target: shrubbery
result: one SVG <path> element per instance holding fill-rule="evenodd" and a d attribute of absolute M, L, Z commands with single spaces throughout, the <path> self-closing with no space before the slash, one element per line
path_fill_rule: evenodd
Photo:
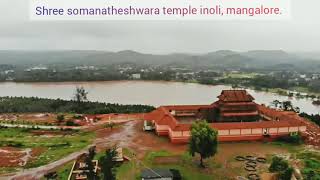
<path fill-rule="evenodd" d="M 0 113 L 27 113 L 31 112 L 44 113 L 74 113 L 93 114 L 97 114 L 120 113 L 140 113 L 149 112 L 155 109 L 154 107 L 146 105 L 126 105 L 105 103 L 95 102 L 79 102 L 71 100 L 70 101 L 66 100 L 56 99 L 49 99 L 33 97 L 0 97 Z"/>
<path fill-rule="evenodd" d="M 300 113 L 299 116 L 306 118 L 315 123 L 319 126 L 320 126 L 320 114 L 314 114 L 310 115 L 306 113 Z"/>
<path fill-rule="evenodd" d="M 71 120 L 69 120 L 66 122 L 66 126 L 77 126 L 79 125 L 75 123 Z"/>
<path fill-rule="evenodd" d="M 303 176 L 304 174 L 305 179 L 310 180 L 320 180 L 320 161 L 315 159 L 306 159 L 304 163 L 305 163 L 305 166 L 303 170 L 302 169 Z"/>
<path fill-rule="evenodd" d="M 287 169 L 279 173 L 278 179 L 281 180 L 291 180 L 292 175 L 294 171 L 295 170 L 291 167 L 288 167 Z"/>
<path fill-rule="evenodd" d="M 292 134 L 292 135 L 280 137 L 279 136 L 278 141 L 280 141 L 292 144 L 298 144 L 296 145 L 301 144 L 303 143 L 303 140 L 300 134 Z"/>
<path fill-rule="evenodd" d="M 274 158 L 273 156 L 272 162 L 269 168 L 269 171 L 272 172 L 278 173 L 278 179 L 281 180 L 290 180 L 294 170 L 292 169 L 294 168 L 290 167 L 288 161 L 287 161 L 280 157 L 275 156 Z"/>
<path fill-rule="evenodd" d="M 269 171 L 272 172 L 278 172 L 286 170 L 289 166 L 288 162 L 282 158 L 277 156 L 276 156 L 272 158 L 272 162 L 269 168 Z"/>

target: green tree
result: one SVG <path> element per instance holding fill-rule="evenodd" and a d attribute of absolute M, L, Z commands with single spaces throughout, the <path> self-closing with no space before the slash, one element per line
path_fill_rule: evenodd
<path fill-rule="evenodd" d="M 93 180 L 97 179 L 97 176 L 95 171 L 94 170 L 95 167 L 94 166 L 92 162 L 94 158 L 95 154 L 96 156 L 96 151 L 95 146 L 93 146 L 89 148 L 87 157 L 86 157 L 85 161 L 87 165 L 87 170 L 89 171 L 86 171 L 86 176 L 87 174 L 88 179 Z"/>
<path fill-rule="evenodd" d="M 88 101 L 79 103 L 76 100 L 70 101 L 58 99 L 51 99 L 31 97 L 0 97 L 0 113 L 26 113 L 30 112 L 43 113 L 74 113 L 76 112 L 80 114 L 97 114 L 120 113 L 118 114 L 127 113 L 140 113 L 149 112 L 155 109 L 154 107 L 145 105 L 127 105 L 104 103 L 96 102 L 92 102 Z"/>
<path fill-rule="evenodd" d="M 283 103 L 282 101 L 282 106 L 283 110 L 287 111 L 291 111 L 293 109 L 293 105 L 291 101 L 284 101 Z"/>
<path fill-rule="evenodd" d="M 85 162 L 87 166 L 86 169 L 88 171 L 85 171 L 85 175 L 86 174 L 88 179 L 91 180 L 95 180 L 96 178 L 96 173 L 94 171 L 94 166 L 92 162 L 93 158 L 92 160 L 89 155 L 85 158 Z"/>
<path fill-rule="evenodd" d="M 77 87 L 75 91 L 74 98 L 75 101 L 79 103 L 84 102 L 88 100 L 87 98 L 88 92 L 83 88 L 85 87 Z"/>
<path fill-rule="evenodd" d="M 103 180 L 115 180 L 116 178 L 115 174 L 116 168 L 115 170 L 116 164 L 113 160 L 117 155 L 116 147 L 112 147 L 114 148 L 107 149 L 104 156 L 99 159 L 99 161 L 103 176 Z"/>
<path fill-rule="evenodd" d="M 217 152 L 217 148 L 218 144 L 217 139 L 218 132 L 214 129 L 210 127 L 208 123 L 206 121 L 202 120 L 203 121 L 198 121 L 192 124 L 191 129 L 191 136 L 189 142 L 189 153 L 194 157 L 195 153 L 199 153 L 200 157 L 200 166 L 204 168 L 203 159 L 208 158 L 215 155 Z"/>
<path fill-rule="evenodd" d="M 87 96 L 88 92 L 83 88 L 85 87 L 77 87 L 75 91 L 74 98 L 75 102 L 76 100 L 76 105 L 74 107 L 74 111 L 78 113 L 80 113 L 86 109 L 88 108 L 88 104 L 86 103 L 88 99 L 87 100 Z"/>
<path fill-rule="evenodd" d="M 273 100 L 275 101 L 271 102 L 271 106 L 272 105 L 277 108 L 281 105 L 281 102 L 278 100 Z"/>
<path fill-rule="evenodd" d="M 292 167 L 288 167 L 287 169 L 279 173 L 278 179 L 281 180 L 291 180 L 292 175 L 294 170 L 293 169 Z"/>
<path fill-rule="evenodd" d="M 289 164 L 288 161 L 287 161 L 280 157 L 278 157 L 276 156 L 272 158 L 272 162 L 269 168 L 270 173 L 271 172 L 274 172 L 278 173 L 278 179 L 281 180 L 290 180 L 292 176 L 294 170 L 293 169 Z"/>
<path fill-rule="evenodd" d="M 275 156 L 272 158 L 272 162 L 269 168 L 269 171 L 272 172 L 278 172 L 286 170 L 289 166 L 288 162 L 282 158 L 277 156 Z"/>
<path fill-rule="evenodd" d="M 97 147 L 93 146 L 89 148 L 88 152 L 88 156 L 93 160 L 93 159 L 96 154 L 96 148 Z"/>

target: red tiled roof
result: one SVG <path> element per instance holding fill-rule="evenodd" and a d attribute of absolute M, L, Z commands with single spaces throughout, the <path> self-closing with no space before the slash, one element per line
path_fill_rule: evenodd
<path fill-rule="evenodd" d="M 255 115 L 262 114 L 271 118 L 271 121 L 251 122 L 245 122 L 223 123 L 210 123 L 211 127 L 221 130 L 226 129 L 266 128 L 279 127 L 289 127 L 304 126 L 305 124 L 302 118 L 293 112 L 279 111 L 260 105 L 258 105 L 252 102 L 248 102 L 253 100 L 253 97 L 244 90 L 230 90 L 228 91 L 223 91 L 219 97 L 228 102 L 227 104 L 239 104 L 239 102 L 246 104 L 250 104 L 257 105 L 258 112 L 248 112 L 242 113 L 238 112 L 234 113 L 222 113 L 223 116 Z M 170 112 L 170 110 L 190 110 L 209 109 L 217 107 L 217 102 L 210 105 L 189 105 L 167 106 L 162 106 L 151 112 L 145 115 L 145 120 L 151 120 L 155 121 L 159 125 L 168 125 L 172 130 L 179 131 L 185 131 L 190 130 L 191 124 L 187 124 L 179 123 L 176 119 Z"/>
<path fill-rule="evenodd" d="M 254 102 L 226 102 L 222 104 L 225 106 L 253 106 L 258 105 Z"/>
<path fill-rule="evenodd" d="M 239 113 L 241 112 L 235 113 L 221 113 L 221 116 L 229 117 L 234 116 L 249 116 L 258 115 L 258 114 L 257 110 L 256 112 L 247 112 Z"/>
<path fill-rule="evenodd" d="M 215 105 L 213 104 L 211 105 L 179 105 L 173 106 L 175 105 L 169 106 L 161 106 L 168 110 L 192 110 L 205 109 L 209 109 L 215 107 Z"/>
<path fill-rule="evenodd" d="M 257 128 L 261 128 L 284 127 L 290 127 L 303 126 L 305 125 L 303 121 L 299 116 L 294 113 L 290 112 L 278 111 L 259 105 L 259 112 L 262 109 L 263 112 L 272 112 L 274 114 L 278 114 L 281 118 L 277 121 L 271 121 L 249 122 L 245 122 L 223 123 L 211 123 L 210 126 L 219 130 L 230 129 L 238 129 Z M 172 130 L 179 131 L 186 131 L 190 129 L 191 125 L 192 124 L 186 124 L 180 123 L 176 120 L 174 116 L 171 115 L 167 108 L 168 106 L 164 107 L 163 106 L 158 108 L 150 113 L 146 114 L 145 119 L 149 120 L 153 120 L 159 125 L 168 125 Z"/>
<path fill-rule="evenodd" d="M 250 102 L 254 100 L 254 98 L 249 94 L 248 94 L 246 90 L 223 90 L 221 94 L 221 95 L 218 96 L 219 100 L 226 102 Z"/>
<path fill-rule="evenodd" d="M 258 105 L 258 110 L 260 113 L 273 119 L 277 119 L 279 120 L 283 119 L 287 119 L 288 117 L 293 118 L 296 116 L 298 116 L 295 112 L 289 111 L 280 111 L 275 109 L 269 108 L 267 107 L 262 105 Z"/>

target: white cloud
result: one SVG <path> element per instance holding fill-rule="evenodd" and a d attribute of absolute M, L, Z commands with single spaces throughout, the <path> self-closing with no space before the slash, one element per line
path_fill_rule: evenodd
<path fill-rule="evenodd" d="M 318 44 L 320 41 L 320 12 L 318 8 L 320 5 L 320 1 L 316 0 L 300 1 L 302 0 L 292 0 L 292 15 L 293 19 L 288 21 L 218 21 L 196 22 L 184 22 L 180 21 L 172 22 L 103 22 L 99 21 L 95 22 L 31 22 L 28 18 L 28 4 L 27 0 L 0 0 L 0 49 L 91 49 L 117 51 L 117 50 L 130 49 L 145 52 L 159 53 L 180 52 L 203 52 L 221 49 L 246 50 L 253 49 L 281 49 L 293 51 L 315 51 L 320 50 Z"/>

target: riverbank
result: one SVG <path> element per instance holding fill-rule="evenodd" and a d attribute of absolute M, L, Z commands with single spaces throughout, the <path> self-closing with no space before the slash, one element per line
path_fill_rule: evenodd
<path fill-rule="evenodd" d="M 95 83 L 113 82 L 117 82 L 124 81 L 122 82 L 130 81 L 134 81 L 155 82 L 171 82 L 190 83 L 194 83 L 204 85 L 210 85 L 214 86 L 219 85 L 232 86 L 236 89 L 238 86 L 234 86 L 234 84 L 217 82 L 213 83 L 201 83 L 200 81 L 194 80 L 181 81 L 175 80 L 165 81 L 167 80 L 135 80 L 125 79 L 123 80 L 103 80 L 99 81 L 95 80 L 79 81 L 36 81 L 38 82 L 32 81 L 0 81 L 0 83 L 8 83 L 35 84 L 42 85 L 56 83 L 60 83 L 58 84 L 65 83 L 65 84 L 72 83 L 88 83 L 86 82 Z M 276 93 L 276 94 L 290 97 L 305 98 L 310 98 L 316 100 L 320 100 L 320 93 L 310 91 L 308 88 L 304 87 L 300 87 L 298 86 L 287 89 L 279 88 L 264 88 L 253 86 L 244 87 L 243 85 L 238 87 L 242 88 L 252 89 L 258 91 Z M 228 78 L 252 78 L 257 75 L 259 74 L 255 73 L 248 73 L 250 74 L 238 75 L 231 75 L 225 76 Z"/>
<path fill-rule="evenodd" d="M 204 85 L 196 83 L 168 82 L 170 81 L 104 81 L 102 82 L 74 82 L 52 83 L 15 83 L 11 82 L 4 83 L 0 83 L 0 96 L 14 96 L 35 97 L 51 99 L 71 100 L 74 96 L 74 91 L 76 87 L 84 87 L 89 93 L 87 97 L 89 101 L 110 104 L 108 103 L 131 104 L 141 104 L 150 105 L 156 107 L 163 105 L 174 105 L 197 104 L 210 104 L 215 101 L 217 96 L 224 90 L 232 89 L 232 86 L 222 85 Z M 320 112 L 320 107 L 312 104 L 312 100 L 307 98 L 303 99 L 279 95 L 271 92 L 258 91 L 250 89 L 247 91 L 254 96 L 256 103 L 268 105 L 275 100 L 284 101 L 290 100 L 294 105 L 299 107 L 301 111 L 310 114 L 314 114 Z"/>

